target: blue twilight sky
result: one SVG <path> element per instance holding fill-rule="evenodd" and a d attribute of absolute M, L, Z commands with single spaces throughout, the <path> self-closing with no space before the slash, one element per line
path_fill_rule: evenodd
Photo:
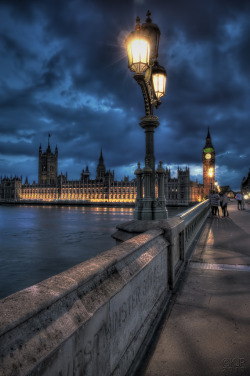
<path fill-rule="evenodd" d="M 138 161 L 143 162 L 145 151 L 145 139 L 143 130 L 138 126 L 139 118 L 145 114 L 141 91 L 128 68 L 124 40 L 128 33 L 134 28 L 137 14 L 145 22 L 147 9 L 151 10 L 153 22 L 157 23 L 161 30 L 159 54 L 159 63 L 167 68 L 168 76 L 167 93 L 155 114 L 159 117 L 160 125 L 155 134 L 155 154 L 157 165 L 160 160 L 176 174 L 177 167 L 189 166 L 192 178 L 202 182 L 202 162 L 201 155 L 208 127 L 216 153 L 216 178 L 220 185 L 230 185 L 232 189 L 239 189 L 242 177 L 248 174 L 250 163 L 249 157 L 250 131 L 250 0 L 212 0 L 205 2 L 198 0 L 129 0 L 125 1 L 111 0 L 0 0 L 0 176 L 22 175 L 23 179 L 27 176 L 30 182 L 37 181 L 38 167 L 38 150 L 40 143 L 44 152 L 47 146 L 49 132 L 52 151 L 57 144 L 59 152 L 58 173 L 67 171 L 69 179 L 79 179 L 82 170 L 88 164 L 93 179 L 102 146 L 106 168 L 115 169 L 115 178 L 120 179 L 125 175 L 132 177 Z"/>

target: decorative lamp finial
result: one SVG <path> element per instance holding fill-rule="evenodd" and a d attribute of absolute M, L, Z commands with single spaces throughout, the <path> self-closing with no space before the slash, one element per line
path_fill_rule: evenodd
<path fill-rule="evenodd" d="M 152 22 L 152 20 L 150 16 L 151 16 L 151 14 L 150 10 L 148 10 L 146 15 L 147 17 L 146 22 Z"/>
<path fill-rule="evenodd" d="M 138 15 L 136 18 L 136 24 L 135 29 L 136 31 L 140 30 L 140 18 Z"/>

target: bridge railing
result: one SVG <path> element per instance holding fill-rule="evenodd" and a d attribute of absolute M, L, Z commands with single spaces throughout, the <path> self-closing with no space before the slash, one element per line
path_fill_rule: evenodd
<path fill-rule="evenodd" d="M 186 253 L 192 244 L 195 238 L 206 220 L 208 215 L 209 215 L 210 209 L 210 200 L 206 200 L 196 205 L 190 209 L 179 214 L 177 216 L 184 221 L 185 225 L 185 236 L 184 241 L 185 243 L 185 247 Z"/>
<path fill-rule="evenodd" d="M 156 324 L 159 313 L 164 311 L 168 297 L 167 253 L 168 245 L 161 229 L 154 229 L 135 237 L 85 262 L 29 288 L 12 295 L 2 300 L 0 306 L 0 374 L 5 376 L 24 375 L 43 375 L 52 376 L 89 375 L 102 376 L 127 374 L 144 341 L 151 329 Z"/>
<path fill-rule="evenodd" d="M 66 271 L 8 297 L 0 301 L 0 374 L 7 376 L 21 375 L 52 376 L 88 375 L 103 376 L 122 376 L 135 374 L 136 369 L 151 339 L 171 296 L 172 290 L 178 280 L 186 259 L 188 250 L 195 235 L 208 215 L 209 205 L 205 202 L 175 217 L 160 221 L 133 221 L 123 225 L 123 233 L 127 228 L 126 241 L 101 254 Z M 117 241 L 122 232 L 119 225 Z"/>

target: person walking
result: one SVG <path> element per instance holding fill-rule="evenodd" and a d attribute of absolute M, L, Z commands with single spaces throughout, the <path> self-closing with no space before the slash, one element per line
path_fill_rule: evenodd
<path fill-rule="evenodd" d="M 238 203 L 238 210 L 241 210 L 242 194 L 239 192 L 235 195 L 237 196 L 235 197 Z"/>
<path fill-rule="evenodd" d="M 241 210 L 245 210 L 245 202 L 244 193 L 242 196 L 241 206 Z"/>
<path fill-rule="evenodd" d="M 229 216 L 228 209 L 227 210 L 228 202 L 228 198 L 225 192 L 222 197 L 222 203 L 223 217 Z"/>
<path fill-rule="evenodd" d="M 212 216 L 216 216 L 218 208 L 218 203 L 220 199 L 218 194 L 217 193 L 213 193 L 211 196 L 211 202 Z"/>
<path fill-rule="evenodd" d="M 210 205 L 211 215 L 213 215 L 212 199 L 213 192 L 211 190 L 209 194 Z"/>
<path fill-rule="evenodd" d="M 220 200 L 219 205 L 221 208 L 221 212 L 223 215 L 223 204 L 222 206 L 223 202 L 223 194 L 221 193 L 219 193 Z M 218 207 L 218 211 L 219 213 L 219 209 Z"/>

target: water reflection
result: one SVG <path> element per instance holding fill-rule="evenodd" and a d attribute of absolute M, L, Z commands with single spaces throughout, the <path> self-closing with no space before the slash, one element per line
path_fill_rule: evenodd
<path fill-rule="evenodd" d="M 97 254 L 110 248 L 116 244 L 110 235 L 115 231 L 115 226 L 120 222 L 132 219 L 133 208 L 107 208 L 103 207 L 45 206 L 0 206 L 0 231 L 1 235 L 0 258 L 0 299 L 19 290 L 25 288 L 75 265 L 97 255 Z"/>

